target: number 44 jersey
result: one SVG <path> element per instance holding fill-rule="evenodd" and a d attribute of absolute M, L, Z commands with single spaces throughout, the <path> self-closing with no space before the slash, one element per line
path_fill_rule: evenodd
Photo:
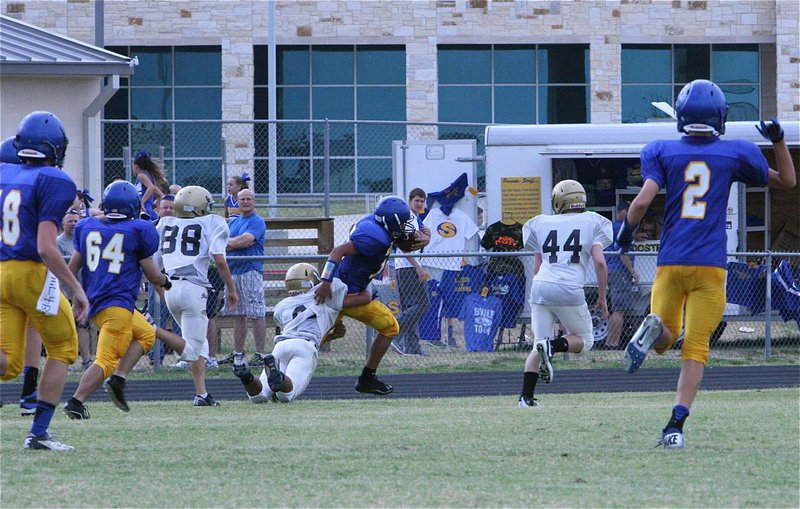
<path fill-rule="evenodd" d="M 591 252 L 592 246 L 596 244 L 604 248 L 611 244 L 613 237 L 612 223 L 604 217 L 596 213 L 589 211 L 554 215 L 538 215 L 527 222 L 523 227 L 523 240 L 525 249 L 541 254 L 542 264 L 534 279 L 556 283 L 564 287 L 582 290 L 592 261 Z"/>
<path fill-rule="evenodd" d="M 207 275 L 211 256 L 220 254 L 225 255 L 229 234 L 229 227 L 223 218 L 214 214 L 191 218 L 162 217 L 157 224 L 160 241 L 157 263 L 162 266 L 169 276 L 180 276 L 193 283 L 211 288 Z"/>

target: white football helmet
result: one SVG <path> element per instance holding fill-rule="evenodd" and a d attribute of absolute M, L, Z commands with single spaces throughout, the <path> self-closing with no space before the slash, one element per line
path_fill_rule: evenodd
<path fill-rule="evenodd" d="M 285 276 L 285 285 L 291 296 L 292 295 L 305 292 L 320 282 L 320 277 L 317 268 L 308 263 L 297 263 L 288 269 Z"/>
<path fill-rule="evenodd" d="M 198 186 L 187 186 L 182 188 L 175 196 L 174 207 L 175 213 L 177 217 L 188 218 L 204 216 L 210 213 L 213 207 L 214 202 L 212 196 L 205 188 Z"/>
<path fill-rule="evenodd" d="M 559 182 L 555 185 L 552 191 L 552 204 L 554 212 L 559 214 L 570 210 L 585 209 L 586 205 L 586 193 L 582 185 L 578 181 L 566 179 Z"/>

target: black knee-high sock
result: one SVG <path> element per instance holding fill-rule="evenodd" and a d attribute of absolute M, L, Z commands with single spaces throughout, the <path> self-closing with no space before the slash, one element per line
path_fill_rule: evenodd
<path fill-rule="evenodd" d="M 27 366 L 23 369 L 24 376 L 22 392 L 22 398 L 32 395 L 37 388 L 38 380 L 38 375 L 39 371 L 37 367 Z"/>
<path fill-rule="evenodd" d="M 551 347 L 553 353 L 567 352 L 569 346 L 567 341 L 565 337 L 562 336 L 557 338 L 550 341 Z"/>
<path fill-rule="evenodd" d="M 362 380 L 366 381 L 370 380 L 376 376 L 376 370 L 369 368 L 365 366 L 362 371 L 362 373 L 359 378 Z"/>
<path fill-rule="evenodd" d="M 536 384 L 539 378 L 539 372 L 524 372 L 522 393 L 522 397 L 527 400 L 533 399 L 534 392 Z"/>

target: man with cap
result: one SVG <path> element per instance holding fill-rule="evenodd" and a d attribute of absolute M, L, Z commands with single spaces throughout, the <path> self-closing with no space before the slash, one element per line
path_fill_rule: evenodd
<path fill-rule="evenodd" d="M 632 290 L 633 286 L 639 283 L 639 277 L 634 268 L 634 258 L 626 254 L 620 255 L 607 255 L 606 260 L 608 271 L 608 284 L 611 301 L 612 312 L 608 322 L 608 335 L 605 341 L 605 347 L 614 348 L 618 347 L 624 322 L 625 311 L 632 309 L 636 302 Z M 616 208 L 616 219 L 612 224 L 615 239 L 627 214 L 631 202 L 621 201 Z M 605 251 L 619 251 L 619 247 L 615 240 Z"/>

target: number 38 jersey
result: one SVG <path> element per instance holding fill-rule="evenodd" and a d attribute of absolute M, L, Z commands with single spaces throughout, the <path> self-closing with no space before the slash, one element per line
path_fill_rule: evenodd
<path fill-rule="evenodd" d="M 211 214 L 193 218 L 162 217 L 159 221 L 157 227 L 160 240 L 160 247 L 157 256 L 157 263 L 164 268 L 169 276 L 181 276 L 193 283 L 210 288 L 212 285 L 208 282 L 207 274 L 211 256 L 220 254 L 225 255 L 226 247 L 229 237 L 229 229 L 225 220 L 220 216 Z"/>
<path fill-rule="evenodd" d="M 318 347 L 322 338 L 334 325 L 342 307 L 348 288 L 340 279 L 334 278 L 331 283 L 332 296 L 322 304 L 315 304 L 315 292 L 316 286 L 305 293 L 289 297 L 282 300 L 276 305 L 274 312 L 274 320 L 281 329 L 281 334 L 276 336 L 274 340 L 275 344 L 284 340 L 298 338 L 313 342 Z"/>
<path fill-rule="evenodd" d="M 523 241 L 526 249 L 542 255 L 542 264 L 534 280 L 556 283 L 564 287 L 583 290 L 587 272 L 592 262 L 591 252 L 592 246 L 596 244 L 605 249 L 613 240 L 612 222 L 597 213 L 587 212 L 552 215 L 538 215 L 527 222 L 523 227 Z"/>
<path fill-rule="evenodd" d="M 76 225 L 73 240 L 74 249 L 82 256 L 82 283 L 90 303 L 89 317 L 93 316 L 103 309 L 113 306 L 120 307 L 132 312 L 139 292 L 142 276 L 139 260 L 151 257 L 158 249 L 158 236 L 154 227 L 150 222 L 138 219 L 127 219 L 119 220 L 91 217 L 80 220 Z"/>

